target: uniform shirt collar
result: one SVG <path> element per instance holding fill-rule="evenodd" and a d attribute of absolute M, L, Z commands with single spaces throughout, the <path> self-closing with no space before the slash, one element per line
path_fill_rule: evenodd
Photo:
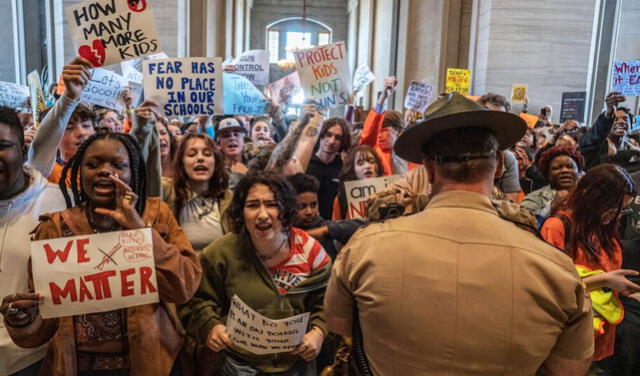
<path fill-rule="evenodd" d="M 488 196 L 479 193 L 467 191 L 446 191 L 437 194 L 432 197 L 425 210 L 432 208 L 463 208 L 484 211 L 498 215 Z"/>

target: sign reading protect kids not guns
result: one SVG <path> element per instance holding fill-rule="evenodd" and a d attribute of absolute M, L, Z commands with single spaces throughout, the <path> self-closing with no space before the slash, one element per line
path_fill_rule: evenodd
<path fill-rule="evenodd" d="M 31 243 L 32 268 L 35 291 L 44 295 L 44 303 L 39 307 L 43 318 L 59 317 L 99 312 L 159 302 L 154 259 L 151 228 L 142 229 L 78 236 L 35 241 Z"/>
<path fill-rule="evenodd" d="M 73 43 L 78 55 L 88 60 L 96 67 L 113 64 L 159 52 L 159 39 L 156 29 L 152 11 L 150 6 L 151 0 L 90 0 L 66 8 Z"/>
<path fill-rule="evenodd" d="M 461 94 L 465 96 L 469 95 L 470 79 L 470 71 L 466 69 L 461 69 L 447 68 L 446 79 L 446 83 L 445 92 L 448 93 L 456 92 Z"/>
<path fill-rule="evenodd" d="M 175 116 L 198 115 L 222 115 L 224 110 L 223 97 L 222 58 L 174 58 L 172 59 L 164 59 L 148 60 L 143 62 L 143 82 L 145 97 L 158 103 L 163 109 L 164 115 L 168 117 Z"/>
<path fill-rule="evenodd" d="M 294 52 L 296 66 L 306 97 L 313 98 L 316 102 L 317 107 L 322 109 L 346 104 L 350 95 L 351 85 L 351 76 L 348 64 L 345 43 L 343 42 L 338 42 L 333 44 L 320 46 L 315 48 Z"/>

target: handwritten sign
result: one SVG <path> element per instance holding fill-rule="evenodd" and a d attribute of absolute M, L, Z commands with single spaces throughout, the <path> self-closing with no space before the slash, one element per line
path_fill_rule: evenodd
<path fill-rule="evenodd" d="M 632 61 L 614 62 L 613 79 L 613 91 L 619 91 L 626 96 L 640 96 L 640 60 L 630 60 Z"/>
<path fill-rule="evenodd" d="M 36 241 L 31 242 L 31 252 L 34 284 L 36 291 L 44 295 L 44 303 L 39 307 L 43 318 L 59 317 L 106 311 L 140 305 L 159 302 L 154 259 L 151 228 L 68 237 Z"/>
<path fill-rule="evenodd" d="M 446 79 L 446 83 L 445 92 L 448 93 L 456 92 L 461 94 L 465 96 L 469 95 L 470 79 L 471 74 L 469 70 L 463 69 L 447 68 Z"/>
<path fill-rule="evenodd" d="M 412 81 L 409 86 L 405 101 L 404 107 L 418 112 L 423 113 L 431 101 L 433 94 L 434 89 L 432 85 L 420 82 Z"/>
<path fill-rule="evenodd" d="M 30 97 L 32 114 L 34 121 L 34 125 L 37 127 L 39 124 L 39 114 L 46 109 L 46 106 L 41 83 L 40 77 L 36 69 L 27 75 L 27 81 L 30 93 Z"/>
<path fill-rule="evenodd" d="M 128 82 L 124 77 L 114 72 L 100 68 L 94 68 L 91 80 L 84 89 L 81 96 L 81 101 L 120 111 L 123 109 L 124 105 L 120 97 L 123 91 L 127 88 Z"/>
<path fill-rule="evenodd" d="M 143 80 L 142 66 L 142 62 L 146 60 L 164 59 L 169 57 L 163 52 L 155 54 L 146 56 L 141 58 L 137 58 L 132 60 L 128 60 L 120 63 L 123 75 L 128 81 L 133 83 L 142 84 Z"/>
<path fill-rule="evenodd" d="M 514 84 L 512 87 L 511 98 L 511 102 L 514 103 L 524 103 L 526 98 L 528 89 L 528 85 L 524 85 Z"/>
<path fill-rule="evenodd" d="M 78 55 L 90 61 L 96 67 L 118 63 L 122 61 L 153 54 L 159 52 L 159 40 L 150 4 L 152 0 L 89 0 L 66 8 L 73 45 Z"/>
<path fill-rule="evenodd" d="M 166 117 L 193 115 L 223 115 L 222 58 L 174 58 L 165 59 L 148 60 L 143 62 L 143 71 L 144 77 L 143 82 L 145 97 L 156 102 L 162 107 Z"/>
<path fill-rule="evenodd" d="M 344 105 L 348 102 L 351 88 L 351 77 L 348 64 L 345 43 L 343 42 L 336 43 L 322 46 L 315 48 L 293 52 L 297 69 L 306 97 L 315 99 L 317 103 L 317 107 L 321 109 Z"/>
<path fill-rule="evenodd" d="M 389 176 L 359 180 L 345 182 L 345 190 L 347 198 L 347 203 L 348 207 L 347 212 L 347 218 L 352 219 L 366 219 L 366 204 L 369 197 L 373 194 L 382 191 L 391 183 L 401 177 L 400 175 L 393 175 Z"/>
<path fill-rule="evenodd" d="M 7 82 L 0 82 L 0 105 L 16 109 L 22 108 L 26 107 L 30 96 L 30 92 L 28 87 L 13 83 Z"/>
<path fill-rule="evenodd" d="M 362 90 L 369 84 L 375 80 L 375 76 L 370 69 L 367 64 L 362 64 L 358 66 L 354 74 L 353 81 L 353 90 L 359 94 L 357 95 L 362 95 Z"/>
<path fill-rule="evenodd" d="M 301 343 L 308 326 L 310 312 L 279 320 L 273 320 L 259 314 L 241 300 L 238 296 L 234 295 L 231 302 L 231 308 L 229 312 L 226 325 L 229 336 L 236 346 L 255 354 L 272 354 L 292 351 Z"/>
<path fill-rule="evenodd" d="M 227 73 L 223 73 L 224 111 L 224 115 L 241 114 L 264 114 L 266 110 L 267 102 L 264 95 L 250 82 L 245 77 L 235 74 Z"/>
<path fill-rule="evenodd" d="M 269 82 L 269 52 L 266 50 L 250 50 L 243 53 L 232 62 L 236 70 L 234 73 L 244 77 L 245 78 L 255 85 L 267 85 Z"/>
<path fill-rule="evenodd" d="M 295 71 L 288 75 L 268 85 L 267 88 L 272 99 L 281 104 L 290 101 L 293 96 L 294 96 L 302 89 L 298 73 Z"/>

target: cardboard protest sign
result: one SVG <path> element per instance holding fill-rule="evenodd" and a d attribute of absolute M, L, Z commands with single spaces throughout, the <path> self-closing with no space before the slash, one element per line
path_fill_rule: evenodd
<path fill-rule="evenodd" d="M 324 109 L 347 104 L 350 95 L 351 87 L 351 77 L 347 58 L 345 42 L 338 42 L 333 44 L 325 45 L 318 47 L 294 52 L 295 61 L 297 69 L 306 97 L 315 99 L 318 109 Z"/>
<path fill-rule="evenodd" d="M 29 87 L 13 83 L 7 82 L 0 82 L 0 105 L 16 109 L 27 107 L 27 103 L 29 99 L 30 95 Z"/>
<path fill-rule="evenodd" d="M 528 127 L 530 128 L 534 128 L 539 119 L 538 116 L 533 115 L 525 113 L 521 113 L 520 112 L 519 117 L 526 121 Z"/>
<path fill-rule="evenodd" d="M 566 92 L 562 94 L 562 98 L 560 114 L 560 122 L 562 123 L 568 120 L 575 120 L 579 122 L 584 122 L 586 100 L 587 92 Z"/>
<path fill-rule="evenodd" d="M 45 99 L 44 98 L 40 77 L 36 69 L 27 75 L 27 81 L 30 93 L 31 108 L 35 126 L 39 126 L 39 114 L 46 109 Z"/>
<path fill-rule="evenodd" d="M 266 50 L 250 50 L 244 52 L 232 62 L 236 70 L 234 73 L 244 77 L 255 85 L 267 85 L 269 82 L 269 52 Z"/>
<path fill-rule="evenodd" d="M 370 69 L 366 63 L 358 66 L 354 74 L 353 81 L 353 91 L 357 91 L 358 95 L 362 95 L 362 90 L 369 84 L 375 80 L 375 76 Z"/>
<path fill-rule="evenodd" d="M 526 98 L 528 89 L 528 85 L 524 85 L 514 84 L 512 87 L 511 98 L 511 102 L 514 103 L 524 103 Z"/>
<path fill-rule="evenodd" d="M 345 182 L 345 191 L 347 199 L 347 203 L 348 207 L 347 212 L 347 218 L 354 219 L 366 219 L 366 204 L 369 197 L 373 194 L 383 190 L 391 183 L 401 177 L 400 175 L 388 176 L 359 180 Z"/>
<path fill-rule="evenodd" d="M 43 318 L 59 317 L 99 312 L 159 302 L 154 259 L 151 228 L 142 229 L 77 236 L 35 241 L 31 242 L 31 254 L 35 291 L 44 295 L 44 303 L 39 307 Z"/>
<path fill-rule="evenodd" d="M 613 79 L 613 91 L 619 91 L 626 96 L 640 96 L 640 60 L 630 60 L 632 61 L 614 62 Z"/>
<path fill-rule="evenodd" d="M 461 69 L 447 68 L 446 77 L 446 83 L 445 92 L 448 93 L 456 92 L 461 94 L 465 96 L 469 95 L 470 79 L 471 72 L 467 69 Z"/>
<path fill-rule="evenodd" d="M 420 82 L 412 81 L 409 86 L 405 101 L 404 107 L 415 111 L 423 113 L 426 109 L 430 103 L 433 96 L 434 89 L 432 85 Z"/>
<path fill-rule="evenodd" d="M 266 110 L 267 102 L 264 95 L 248 80 L 244 77 L 236 74 L 228 73 L 223 73 L 224 110 L 224 115 L 241 114 L 264 114 Z"/>
<path fill-rule="evenodd" d="M 142 84 L 143 79 L 142 66 L 142 62 L 146 60 L 160 59 L 169 58 L 164 52 L 161 52 L 156 54 L 150 55 L 143 57 L 125 61 L 120 63 L 123 75 L 129 82 L 133 82 L 138 84 Z"/>
<path fill-rule="evenodd" d="M 267 86 L 271 99 L 276 101 L 278 103 L 286 103 L 302 89 L 298 73 L 295 71 L 288 75 L 272 83 Z"/>
<path fill-rule="evenodd" d="M 293 351 L 301 342 L 307 330 L 309 318 L 309 312 L 279 320 L 272 320 L 260 314 L 244 303 L 238 296 L 234 295 L 232 299 L 226 325 L 229 336 L 235 345 L 254 354 L 272 354 Z"/>
<path fill-rule="evenodd" d="M 125 78 L 114 72 L 100 68 L 94 68 L 91 79 L 83 91 L 81 97 L 81 101 L 120 111 L 123 109 L 124 105 L 120 97 L 123 91 L 127 88 L 128 82 Z"/>
<path fill-rule="evenodd" d="M 158 103 L 163 109 L 164 115 L 168 117 L 192 115 L 223 115 L 222 58 L 170 58 L 166 59 L 147 60 L 143 62 L 143 82 L 145 97 Z"/>
<path fill-rule="evenodd" d="M 89 60 L 96 67 L 114 64 L 123 61 L 160 52 L 158 36 L 151 7 L 151 0 L 89 0 L 66 8 L 70 32 L 77 55 Z"/>

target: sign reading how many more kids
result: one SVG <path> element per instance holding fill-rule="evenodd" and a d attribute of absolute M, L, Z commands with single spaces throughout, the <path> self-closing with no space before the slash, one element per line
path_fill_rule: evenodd
<path fill-rule="evenodd" d="M 159 298 L 156 276 L 151 228 L 33 241 L 31 245 L 31 255 L 35 290 L 44 295 L 44 303 L 39 307 L 43 318 L 61 317 L 105 311 L 158 302 Z"/>
<path fill-rule="evenodd" d="M 461 94 L 465 96 L 469 95 L 470 79 L 470 71 L 466 69 L 447 68 L 446 77 L 446 85 L 445 92 L 448 93 L 456 92 Z"/>
<path fill-rule="evenodd" d="M 244 77 L 250 81 L 253 85 L 267 85 L 269 82 L 269 52 L 266 50 L 250 50 L 243 53 L 231 63 L 235 66 L 235 71 L 234 73 Z"/>
<path fill-rule="evenodd" d="M 235 74 L 227 73 L 223 73 L 224 109 L 224 115 L 237 115 L 241 114 L 252 115 L 256 115 L 265 113 L 268 102 L 265 97 L 249 80 L 242 76 Z"/>
<path fill-rule="evenodd" d="M 640 96 L 640 60 L 630 60 L 632 61 L 616 62 L 614 63 L 613 80 L 613 90 L 621 92 L 625 96 Z"/>
<path fill-rule="evenodd" d="M 306 97 L 313 98 L 316 102 L 318 108 L 323 109 L 347 104 L 350 95 L 351 85 L 351 76 L 348 64 L 345 44 L 343 41 L 332 44 L 294 52 L 295 60 L 297 69 Z"/>
<path fill-rule="evenodd" d="M 212 115 L 223 115 L 222 58 L 175 58 L 171 59 L 164 59 L 148 60 L 143 62 L 143 82 L 145 98 L 157 102 L 163 109 L 164 115 L 168 117 L 176 116 L 199 115 L 211 116 Z"/>
<path fill-rule="evenodd" d="M 153 14 L 150 6 L 151 0 L 89 0 L 67 8 L 67 16 L 73 43 L 78 55 L 88 60 L 96 67 L 113 64 L 143 56 L 154 54 L 160 52 L 159 39 L 155 25 Z"/>
<path fill-rule="evenodd" d="M 434 89 L 432 85 L 420 82 L 412 81 L 407 92 L 405 103 L 405 108 L 413 110 L 422 113 L 424 113 L 427 107 L 430 103 L 432 98 Z"/>

